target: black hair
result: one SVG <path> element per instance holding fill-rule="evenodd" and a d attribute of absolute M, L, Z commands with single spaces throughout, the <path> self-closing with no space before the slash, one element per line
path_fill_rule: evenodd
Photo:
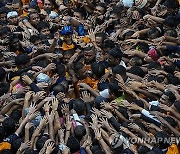
<path fill-rule="evenodd" d="M 21 145 L 22 143 L 22 138 L 19 138 L 17 139 L 11 143 L 11 147 L 12 153 L 16 153 Z"/>
<path fill-rule="evenodd" d="M 171 15 L 171 16 L 166 17 L 164 21 L 163 22 L 164 25 L 171 27 L 177 27 L 177 26 L 179 23 L 176 17 Z"/>
<path fill-rule="evenodd" d="M 81 14 L 81 15 L 84 19 L 87 15 L 87 13 L 85 9 L 83 8 L 78 8 L 73 10 L 75 11 L 73 12 L 76 12 L 80 14 Z"/>
<path fill-rule="evenodd" d="M 176 98 L 173 92 L 172 92 L 168 90 L 166 91 L 164 91 L 163 94 L 169 97 L 168 101 L 173 104 L 175 102 Z"/>
<path fill-rule="evenodd" d="M 121 52 L 120 48 L 116 47 L 112 49 L 109 51 L 109 54 L 114 58 L 119 58 L 119 60 L 121 60 L 123 55 L 122 50 Z"/>
<path fill-rule="evenodd" d="M 1 151 L 1 154 L 11 154 L 11 150 L 9 149 L 5 149 Z"/>
<path fill-rule="evenodd" d="M 4 68 L 0 67 L 0 81 L 3 81 L 5 79 L 6 75 L 6 70 L 5 72 Z"/>
<path fill-rule="evenodd" d="M 146 146 L 142 145 L 140 146 L 139 146 L 138 150 L 138 154 L 145 154 L 151 150 Z"/>
<path fill-rule="evenodd" d="M 70 152 L 73 153 L 78 152 L 80 149 L 80 144 L 78 140 L 79 139 L 74 138 L 76 137 L 71 136 L 68 138 L 67 145 L 70 149 Z"/>
<path fill-rule="evenodd" d="M 12 118 L 13 118 L 16 123 L 19 122 L 20 117 L 21 119 L 22 112 L 18 110 L 14 110 L 14 112 L 13 110 L 10 116 Z"/>
<path fill-rule="evenodd" d="M 88 46 L 84 48 L 84 51 L 88 51 L 93 50 L 95 52 L 94 48 L 95 50 L 94 46 Z"/>
<path fill-rule="evenodd" d="M 2 124 L 4 128 L 6 136 L 8 136 L 14 133 L 15 131 L 15 123 L 14 119 L 13 119 L 10 117 L 9 117 L 5 119 Z"/>
<path fill-rule="evenodd" d="M 33 35 L 32 37 L 31 35 L 30 42 L 34 44 L 35 42 L 41 40 L 39 36 Z"/>
<path fill-rule="evenodd" d="M 107 39 L 103 41 L 102 47 L 103 49 L 108 48 L 112 49 L 113 48 L 115 47 L 115 43 L 111 40 Z"/>
<path fill-rule="evenodd" d="M 117 139 L 116 137 L 111 144 L 111 147 L 113 154 L 118 154 L 123 152 L 123 141 L 119 138 Z M 114 142 L 115 142 L 115 143 L 114 144 Z M 118 143 L 118 144 L 117 145 L 117 143 Z"/>
<path fill-rule="evenodd" d="M 0 36 L 5 35 L 3 34 L 8 34 L 9 36 L 10 29 L 8 27 L 4 27 L 0 29 Z"/>
<path fill-rule="evenodd" d="M 125 107 L 119 107 L 118 110 L 126 119 L 129 119 L 129 114 L 128 116 L 127 108 Z"/>
<path fill-rule="evenodd" d="M 174 75 L 169 73 L 169 75 L 168 73 L 166 77 L 167 79 L 169 84 L 172 84 L 177 86 L 178 84 L 179 86 L 180 81 L 178 77 L 174 76 Z"/>
<path fill-rule="evenodd" d="M 111 93 L 115 95 L 116 98 L 117 96 L 117 98 L 122 96 L 123 94 L 123 93 L 122 89 L 120 89 L 117 82 L 115 80 L 114 82 L 110 82 L 109 85 L 109 89 Z"/>
<path fill-rule="evenodd" d="M 164 71 L 168 73 L 174 74 L 175 68 L 175 66 L 171 65 L 173 66 L 165 65 L 164 66 Z"/>
<path fill-rule="evenodd" d="M 78 62 L 74 64 L 74 70 L 78 71 L 79 70 L 83 68 L 84 66 L 84 64 L 80 62 Z"/>
<path fill-rule="evenodd" d="M 37 26 L 37 30 L 40 31 L 43 29 L 48 28 L 49 30 L 50 24 L 49 23 L 45 21 L 42 21 L 38 23 Z"/>
<path fill-rule="evenodd" d="M 38 154 L 38 152 L 30 148 L 27 148 L 24 152 L 24 154 Z"/>
<path fill-rule="evenodd" d="M 170 37 L 175 37 L 175 39 L 178 35 L 176 30 L 172 29 L 168 30 L 165 32 L 165 35 L 172 36 Z"/>
<path fill-rule="evenodd" d="M 137 66 L 133 66 L 133 68 L 132 66 L 128 72 L 135 75 L 139 76 L 143 78 L 145 76 L 145 72 L 139 67 Z"/>
<path fill-rule="evenodd" d="M 28 9 L 34 9 L 36 12 L 33 13 L 39 13 L 40 11 L 40 7 L 39 9 L 38 5 L 29 5 Z"/>
<path fill-rule="evenodd" d="M 175 107 L 180 114 L 180 101 L 175 101 L 174 104 Z"/>
<path fill-rule="evenodd" d="M 66 70 L 64 65 L 63 64 L 59 64 L 55 66 L 58 66 L 56 67 L 56 71 L 60 78 L 61 77 L 65 76 L 65 74 Z"/>
<path fill-rule="evenodd" d="M 0 8 L 0 14 L 4 14 L 9 12 L 7 11 L 10 10 L 6 7 L 4 6 Z"/>
<path fill-rule="evenodd" d="M 0 96 L 4 95 L 4 94 L 8 93 L 8 92 L 10 88 L 10 84 L 6 82 L 0 82 Z"/>
<path fill-rule="evenodd" d="M 156 34 L 156 37 L 155 38 L 157 38 L 161 36 L 161 30 L 159 30 L 158 28 L 154 27 L 148 30 L 147 35 L 149 38 L 152 38 L 151 36 L 154 34 Z M 154 37 L 153 38 L 154 38 Z"/>
<path fill-rule="evenodd" d="M 147 67 L 149 70 L 154 68 L 155 69 L 161 69 L 161 66 L 159 62 L 155 61 L 154 61 L 150 63 L 149 64 Z"/>
<path fill-rule="evenodd" d="M 84 101 L 81 99 L 75 99 L 73 102 L 73 108 L 79 116 L 84 115 L 85 107 Z"/>
<path fill-rule="evenodd" d="M 22 55 L 18 55 L 15 59 L 15 62 L 17 66 L 25 65 L 29 63 L 30 61 L 30 57 L 26 54 L 20 54 Z"/>
<path fill-rule="evenodd" d="M 106 7 L 105 3 L 100 3 L 96 6 L 100 6 L 100 7 L 104 8 L 104 14 L 106 11 Z"/>
<path fill-rule="evenodd" d="M 80 125 L 76 127 L 74 131 L 75 136 L 80 142 L 83 137 L 84 136 L 86 135 L 86 130 L 84 126 Z"/>
<path fill-rule="evenodd" d="M 23 4 L 21 0 L 13 0 L 12 3 L 13 4 L 19 4 L 21 8 L 23 5 Z"/>
<path fill-rule="evenodd" d="M 163 131 L 158 131 L 160 132 L 156 132 L 155 137 L 157 141 L 159 141 L 158 145 L 159 143 L 159 148 L 164 149 L 168 148 L 170 144 L 167 139 L 168 137 L 169 139 L 169 134 L 168 136 L 167 132 Z"/>
<path fill-rule="evenodd" d="M 74 54 L 74 50 L 70 49 L 71 50 L 66 50 L 66 52 L 63 52 L 63 56 L 66 55 L 73 55 Z"/>
<path fill-rule="evenodd" d="M 178 9 L 179 8 L 179 4 L 178 1 L 170 0 L 166 0 L 162 5 L 166 6 L 168 8 L 174 9 Z"/>
<path fill-rule="evenodd" d="M 129 31 L 124 34 L 123 35 L 123 40 L 125 40 L 127 36 L 128 37 L 129 37 L 133 35 L 134 33 L 135 32 L 131 30 Z"/>
<path fill-rule="evenodd" d="M 104 39 L 106 39 L 107 35 L 105 34 L 107 33 L 101 32 L 95 34 L 96 37 L 100 37 Z"/>
<path fill-rule="evenodd" d="M 3 126 L 0 126 L 0 142 L 2 142 L 5 136 L 5 131 Z"/>
<path fill-rule="evenodd" d="M 164 119 L 173 127 L 175 128 L 177 125 L 176 121 L 172 118 L 170 117 L 165 117 Z"/>
<path fill-rule="evenodd" d="M 135 98 L 132 102 L 139 106 L 140 107 L 144 108 L 144 103 L 140 100 L 136 99 Z"/>
<path fill-rule="evenodd" d="M 42 137 L 38 139 L 36 144 L 38 152 L 39 151 L 43 148 L 43 147 L 48 138 L 46 136 L 42 136 Z"/>
<path fill-rule="evenodd" d="M 113 74 L 117 74 L 121 75 L 121 76 L 125 82 L 127 78 L 126 72 L 126 68 L 125 67 L 121 65 L 118 65 L 112 68 L 112 72 Z"/>
<path fill-rule="evenodd" d="M 60 92 L 65 93 L 65 87 L 61 84 L 56 85 L 53 89 L 53 93 L 55 96 Z"/>
<path fill-rule="evenodd" d="M 23 72 L 20 76 L 20 81 L 23 82 L 23 79 L 22 79 L 24 75 L 27 75 L 31 80 L 33 76 L 33 75 L 27 72 Z"/>
<path fill-rule="evenodd" d="M 145 53 L 148 53 L 149 49 L 149 45 L 147 43 L 143 42 L 138 42 L 135 46 L 131 47 L 134 49 L 138 48 L 136 49 L 140 50 Z"/>
<path fill-rule="evenodd" d="M 93 145 L 91 148 L 92 153 L 95 154 L 105 154 L 101 149 L 101 147 L 100 146 L 96 144 L 97 145 Z"/>
<path fill-rule="evenodd" d="M 105 73 L 105 66 L 102 64 L 96 62 L 92 64 L 91 63 L 92 74 L 96 76 L 98 79 L 102 77 Z"/>

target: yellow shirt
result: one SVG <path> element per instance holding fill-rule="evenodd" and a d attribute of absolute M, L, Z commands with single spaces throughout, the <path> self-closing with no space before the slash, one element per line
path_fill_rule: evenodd
<path fill-rule="evenodd" d="M 1 142 L 0 145 L 0 152 L 3 150 L 7 149 L 11 149 L 11 144 L 7 142 Z"/>
<path fill-rule="evenodd" d="M 177 145 L 173 144 L 169 147 L 168 148 L 167 154 L 179 154 L 179 151 Z"/>

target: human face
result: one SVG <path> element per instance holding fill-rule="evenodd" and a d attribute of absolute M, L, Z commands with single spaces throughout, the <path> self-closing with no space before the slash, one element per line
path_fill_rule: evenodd
<path fill-rule="evenodd" d="M 167 95 L 163 94 L 160 99 L 159 101 L 164 104 L 168 106 L 171 106 L 169 102 L 169 97 Z"/>
<path fill-rule="evenodd" d="M 72 43 L 72 35 L 64 35 L 64 41 L 69 45 L 73 44 Z"/>
<path fill-rule="evenodd" d="M 18 39 L 14 39 L 12 43 L 12 45 L 13 49 L 18 50 L 20 48 L 20 44 Z"/>
<path fill-rule="evenodd" d="M 49 36 L 50 32 L 51 31 L 47 28 L 45 28 L 41 30 L 41 33 L 46 36 Z"/>
<path fill-rule="evenodd" d="M 84 55 L 85 61 L 86 63 L 90 63 L 94 60 L 96 55 L 95 54 L 95 50 L 94 52 L 92 48 L 91 50 L 87 51 L 84 51 Z"/>
<path fill-rule="evenodd" d="M 73 16 L 78 20 L 83 20 L 81 14 L 78 12 L 74 12 L 74 15 Z"/>
<path fill-rule="evenodd" d="M 102 46 L 102 42 L 103 38 L 101 37 L 96 37 L 96 43 L 98 47 L 101 47 Z"/>
<path fill-rule="evenodd" d="M 94 11 L 95 16 L 99 16 L 104 14 L 104 8 L 100 6 L 96 6 L 95 10 Z"/>
<path fill-rule="evenodd" d="M 18 23 L 18 16 L 13 16 L 15 17 L 9 17 L 8 20 L 10 25 L 17 25 Z"/>
<path fill-rule="evenodd" d="M 30 18 L 30 23 L 34 26 L 35 26 L 39 23 L 40 19 L 39 15 L 36 13 L 35 13 L 31 15 Z"/>
<path fill-rule="evenodd" d="M 52 10 L 53 6 L 51 2 L 47 0 L 45 0 L 44 3 L 44 10 Z"/>
<path fill-rule="evenodd" d="M 87 70 L 86 70 L 85 66 L 77 72 L 77 76 L 81 78 L 86 78 L 87 74 Z"/>
<path fill-rule="evenodd" d="M 22 7 L 21 7 L 19 3 L 15 4 L 13 4 L 12 7 L 12 9 L 16 11 L 18 14 L 18 15 L 22 15 L 23 13 Z"/>
<path fill-rule="evenodd" d="M 7 22 L 7 14 L 5 12 L 4 14 L 0 14 L 0 20 L 4 22 Z"/>
<path fill-rule="evenodd" d="M 38 40 L 33 44 L 38 47 L 39 47 L 43 45 L 41 41 L 42 40 Z"/>
<path fill-rule="evenodd" d="M 63 63 L 66 64 L 70 61 L 68 60 L 73 56 L 69 54 L 67 54 L 63 56 Z"/>
<path fill-rule="evenodd" d="M 108 55 L 108 61 L 110 66 L 114 66 L 119 64 L 119 62 L 118 57 L 116 60 L 112 55 Z"/>

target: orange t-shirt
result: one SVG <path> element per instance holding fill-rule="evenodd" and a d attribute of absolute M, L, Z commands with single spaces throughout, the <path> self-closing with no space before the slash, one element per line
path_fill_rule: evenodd
<path fill-rule="evenodd" d="M 11 144 L 7 142 L 1 142 L 0 145 L 0 151 L 7 149 L 11 149 Z"/>
<path fill-rule="evenodd" d="M 169 147 L 168 148 L 167 154 L 179 154 L 179 151 L 177 145 L 173 144 Z"/>

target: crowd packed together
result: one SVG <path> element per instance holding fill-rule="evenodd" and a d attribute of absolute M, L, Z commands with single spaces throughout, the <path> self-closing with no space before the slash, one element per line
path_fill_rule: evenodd
<path fill-rule="evenodd" d="M 180 154 L 180 96 L 179 92 L 180 74 L 180 0 L 21 0 L 0 0 L 0 154 L 95 154 Z"/>

